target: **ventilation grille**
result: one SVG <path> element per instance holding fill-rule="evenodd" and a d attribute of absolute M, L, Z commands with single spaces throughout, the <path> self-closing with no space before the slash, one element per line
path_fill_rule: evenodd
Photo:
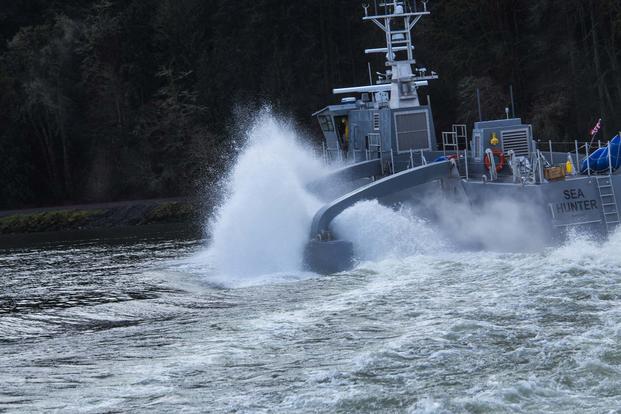
<path fill-rule="evenodd" d="M 373 113 L 373 130 L 375 131 L 379 131 L 380 129 L 380 114 L 376 112 L 377 113 Z"/>
<path fill-rule="evenodd" d="M 503 145 L 503 152 L 507 153 L 508 151 L 513 150 L 514 154 L 518 156 L 529 156 L 530 154 L 529 138 L 528 129 L 524 129 L 520 130 L 504 131 L 501 134 Z"/>

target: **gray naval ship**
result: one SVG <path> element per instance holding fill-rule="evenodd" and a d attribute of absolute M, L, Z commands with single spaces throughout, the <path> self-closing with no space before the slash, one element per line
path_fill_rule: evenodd
<path fill-rule="evenodd" d="M 457 219 L 461 213 L 467 221 L 468 214 L 458 209 L 466 207 L 475 215 L 493 215 L 509 201 L 514 212 L 531 211 L 519 225 L 528 231 L 545 233 L 549 242 L 563 238 L 569 229 L 577 229 L 604 237 L 620 223 L 619 204 L 615 194 L 621 191 L 621 179 L 617 170 L 621 163 L 621 140 L 618 136 L 606 143 L 593 144 L 593 139 L 565 143 L 558 151 L 558 143 L 536 140 L 532 126 L 513 116 L 513 103 L 502 119 L 479 120 L 469 132 L 466 125 L 454 125 L 437 140 L 429 97 L 421 93 L 429 82 L 438 78 L 437 74 L 416 65 L 412 32 L 419 21 L 430 14 L 426 1 L 388 1 L 364 4 L 364 20 L 373 23 L 385 33 L 386 47 L 367 49 L 366 54 L 386 55 L 386 68 L 371 85 L 334 89 L 334 95 L 344 95 L 340 104 L 328 106 L 314 114 L 320 125 L 324 139 L 323 156 L 328 163 L 337 162 L 342 166 L 311 185 L 311 189 L 328 201 L 314 216 L 304 260 L 309 269 L 321 273 L 333 273 L 350 269 L 355 263 L 355 247 L 352 242 L 340 239 L 331 226 L 334 219 L 346 209 L 361 201 L 374 200 L 391 207 L 413 206 L 432 221 L 449 209 Z M 491 239 L 503 239 L 503 230 L 489 227 L 485 230 Z"/>

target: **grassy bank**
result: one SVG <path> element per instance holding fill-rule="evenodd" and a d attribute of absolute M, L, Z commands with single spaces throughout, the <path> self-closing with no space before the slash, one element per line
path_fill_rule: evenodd
<path fill-rule="evenodd" d="M 201 216 L 201 209 L 199 203 L 193 200 L 150 200 L 142 201 L 86 206 L 30 210 L 21 212 L 0 213 L 0 234 L 20 234 L 44 232 L 82 230 L 160 224 L 168 224 L 179 223 L 187 224 L 200 222 Z"/>

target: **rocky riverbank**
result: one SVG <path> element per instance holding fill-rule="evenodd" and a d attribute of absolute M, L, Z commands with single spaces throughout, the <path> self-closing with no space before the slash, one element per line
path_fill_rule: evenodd
<path fill-rule="evenodd" d="M 169 199 L 167 200 L 148 200 L 101 204 L 60 207 L 28 210 L 0 212 L 0 235 L 15 234 L 25 234 L 45 232 L 72 231 L 102 229 L 120 227 L 162 224 L 199 224 L 203 217 L 201 205 L 197 200 L 185 199 Z"/>

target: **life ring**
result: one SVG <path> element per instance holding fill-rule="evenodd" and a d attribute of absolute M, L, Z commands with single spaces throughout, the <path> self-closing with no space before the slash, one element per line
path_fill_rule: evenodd
<path fill-rule="evenodd" d="M 498 157 L 499 160 L 496 164 L 496 171 L 497 173 L 501 171 L 504 167 L 506 160 L 505 154 L 500 150 L 498 149 L 493 149 L 492 152 L 494 157 Z M 484 157 L 484 163 L 487 170 L 489 171 L 491 167 L 491 161 L 489 155 L 486 153 Z"/>

